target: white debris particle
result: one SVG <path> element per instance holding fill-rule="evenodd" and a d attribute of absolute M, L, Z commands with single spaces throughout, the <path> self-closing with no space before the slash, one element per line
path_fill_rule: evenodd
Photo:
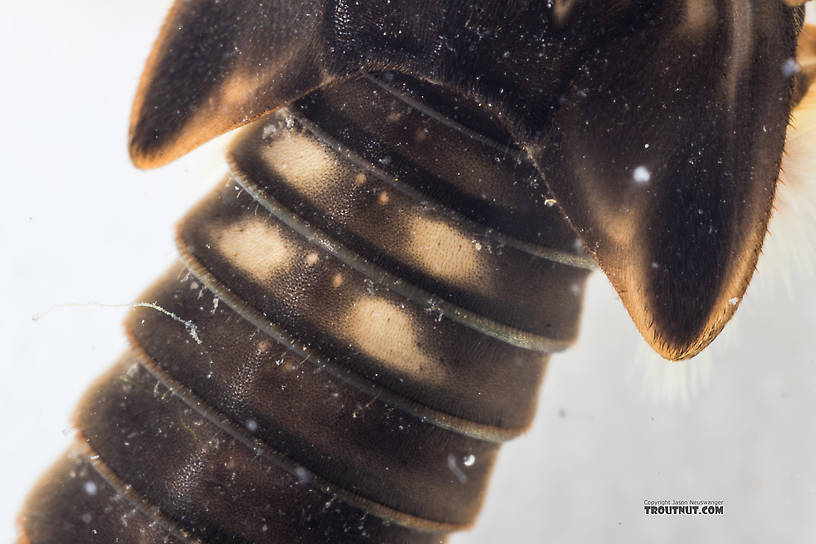
<path fill-rule="evenodd" d="M 92 515 L 89 513 L 84 513 L 80 518 L 83 523 L 88 524 L 92 521 Z"/>
<path fill-rule="evenodd" d="M 735 305 L 739 302 L 739 298 L 738 297 L 734 297 L 730 299 L 729 302 L 731 305 Z"/>
<path fill-rule="evenodd" d="M 464 458 L 463 462 L 464 466 L 469 467 L 473 466 L 475 462 L 476 458 L 473 454 L 469 454 Z"/>
<path fill-rule="evenodd" d="M 297 478 L 299 483 L 303 484 L 308 482 L 311 478 L 309 471 L 305 468 L 299 465 L 294 472 Z"/>
<path fill-rule="evenodd" d="M 272 136 L 277 132 L 277 126 L 271 123 L 263 127 L 262 138 L 264 139 L 268 139 Z"/>
<path fill-rule="evenodd" d="M 251 418 L 246 421 L 245 425 L 248 431 L 252 433 L 256 432 L 258 428 L 258 423 L 253 419 Z"/>
<path fill-rule="evenodd" d="M 659 268 L 659 264 L 657 262 L 653 261 L 651 264 L 651 268 L 653 269 L 657 269 Z"/>
<path fill-rule="evenodd" d="M 651 178 L 651 174 L 649 170 L 644 166 L 639 166 L 634 169 L 633 174 L 633 178 L 635 182 L 640 183 L 648 183 Z"/>
<path fill-rule="evenodd" d="M 545 200 L 544 204 L 548 207 L 553 207 L 557 203 L 556 199 L 550 198 L 549 198 Z"/>
<path fill-rule="evenodd" d="M 154 303 L 144 302 L 137 302 L 124 306 L 137 307 L 142 307 L 152 309 L 163 314 L 184 326 L 190 336 L 197 344 L 201 345 L 202 341 L 198 335 L 198 330 L 196 325 L 190 320 L 185 320 L 174 313 Z"/>
<path fill-rule="evenodd" d="M 579 285 L 575 283 L 574 283 L 570 285 L 570 292 L 575 296 L 577 296 L 581 294 L 581 289 Z"/>
<path fill-rule="evenodd" d="M 95 496 L 97 493 L 97 485 L 92 481 L 86 481 L 83 486 L 83 488 L 86 493 L 91 496 Z"/>
<path fill-rule="evenodd" d="M 447 460 L 448 467 L 455 476 L 459 482 L 463 484 L 467 483 L 468 479 L 467 475 L 464 472 L 457 464 L 457 457 L 453 454 L 449 454 Z"/>
<path fill-rule="evenodd" d="M 783 75 L 788 78 L 792 77 L 800 71 L 801 69 L 800 65 L 796 61 L 796 59 L 791 57 L 785 60 L 781 67 Z"/>
<path fill-rule="evenodd" d="M 584 246 L 582 241 L 578 238 L 577 237 L 573 243 L 573 247 L 575 251 L 579 253 L 584 251 Z"/>

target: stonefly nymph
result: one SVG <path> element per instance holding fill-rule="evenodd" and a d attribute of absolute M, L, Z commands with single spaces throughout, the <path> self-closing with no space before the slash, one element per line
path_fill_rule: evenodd
<path fill-rule="evenodd" d="M 770 216 L 791 113 L 807 92 L 812 74 L 813 39 L 799 2 L 772 0 L 399 2 L 326 0 L 176 1 L 151 54 L 136 96 L 131 117 L 130 155 L 138 168 L 158 167 L 225 132 L 245 125 L 228 150 L 229 177 L 181 220 L 176 237 L 180 260 L 144 292 L 125 322 L 131 349 L 88 390 L 76 415 L 77 441 L 33 490 L 20 517 L 22 542 L 441 542 L 477 518 L 499 446 L 530 426 L 548 358 L 575 342 L 586 277 L 597 267 L 608 277 L 645 340 L 668 360 L 694 357 L 717 336 L 738 307 L 756 265 Z"/>

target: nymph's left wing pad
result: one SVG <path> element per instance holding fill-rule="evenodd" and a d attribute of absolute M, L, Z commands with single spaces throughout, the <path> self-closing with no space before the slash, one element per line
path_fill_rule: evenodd
<path fill-rule="evenodd" d="M 254 1 L 178 0 L 173 6 L 145 68 L 133 106 L 131 118 L 130 151 L 135 165 L 146 168 L 164 165 L 217 135 L 249 122 L 313 90 L 352 75 L 380 69 L 395 69 L 470 94 L 504 115 L 518 127 L 531 126 L 540 129 L 549 117 L 552 104 L 568 83 L 580 53 L 600 35 L 620 31 L 611 15 L 630 2 L 571 2 L 578 6 L 569 9 L 547 8 L 546 2 L 498 0 L 391 0 L 278 0 Z"/>

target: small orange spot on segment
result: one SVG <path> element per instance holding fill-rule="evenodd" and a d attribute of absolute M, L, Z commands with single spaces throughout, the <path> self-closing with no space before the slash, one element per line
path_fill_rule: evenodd
<path fill-rule="evenodd" d="M 339 287 L 343 284 L 344 280 L 342 274 L 338 273 L 336 273 L 332 278 L 332 286 L 335 288 Z"/>
<path fill-rule="evenodd" d="M 425 140 L 428 136 L 428 131 L 424 128 L 420 128 L 415 132 L 415 136 L 414 137 L 417 142 L 421 142 Z"/>
<path fill-rule="evenodd" d="M 398 121 L 402 118 L 402 114 L 398 112 L 390 112 L 386 117 L 386 122 L 393 123 Z"/>
<path fill-rule="evenodd" d="M 366 181 L 366 177 L 364 173 L 359 173 L 355 176 L 354 180 L 354 184 L 358 186 L 364 185 Z"/>
<path fill-rule="evenodd" d="M 319 255 L 315 252 L 310 252 L 312 253 L 307 254 L 305 258 L 305 262 L 307 266 L 312 266 L 317 263 L 319 259 Z"/>
<path fill-rule="evenodd" d="M 387 192 L 386 191 L 382 191 L 378 196 L 378 200 L 379 204 L 384 205 L 388 204 L 390 198 Z"/>

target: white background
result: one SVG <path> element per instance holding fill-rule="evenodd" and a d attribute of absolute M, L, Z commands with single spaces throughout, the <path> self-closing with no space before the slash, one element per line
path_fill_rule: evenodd
<path fill-rule="evenodd" d="M 816 536 L 816 367 L 813 353 L 816 293 L 811 274 L 792 268 L 795 258 L 771 246 L 738 316 L 704 360 L 670 366 L 647 356 L 630 321 L 603 277 L 597 273 L 590 282 L 579 344 L 568 353 L 554 358 L 540 402 L 538 419 L 530 434 L 505 447 L 488 495 L 485 511 L 474 532 L 453 538 L 455 543 L 526 542 L 812 542 Z M 0 122 L 0 378 L 0 543 L 14 540 L 13 519 L 29 486 L 70 441 L 70 413 L 83 389 L 125 348 L 120 323 L 125 310 L 87 303 L 120 304 L 135 300 L 142 289 L 173 260 L 173 221 L 219 178 L 220 152 L 212 146 L 164 169 L 144 173 L 131 168 L 126 153 L 126 133 L 131 99 L 144 61 L 168 5 L 166 1 L 115 2 L 1 1 L 0 22 Z M 724 499 L 726 515 L 717 517 L 649 517 L 643 513 L 643 500 L 663 498 Z M 812 241 L 771 226 L 777 240 L 795 240 L 801 254 L 813 256 Z"/>

